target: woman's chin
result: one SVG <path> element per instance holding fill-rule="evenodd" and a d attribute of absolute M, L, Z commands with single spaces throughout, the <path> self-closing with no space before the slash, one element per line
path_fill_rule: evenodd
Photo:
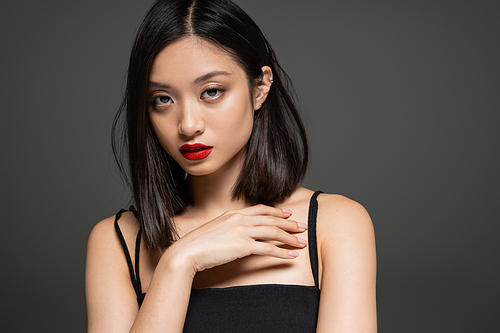
<path fill-rule="evenodd" d="M 191 166 L 183 168 L 184 170 L 188 175 L 189 176 L 193 176 L 197 177 L 202 176 L 207 176 L 212 174 L 216 172 L 218 170 L 216 169 L 205 166 L 197 165 L 199 166 Z"/>

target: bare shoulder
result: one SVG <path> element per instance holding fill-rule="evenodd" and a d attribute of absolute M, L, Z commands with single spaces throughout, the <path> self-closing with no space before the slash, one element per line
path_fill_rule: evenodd
<path fill-rule="evenodd" d="M 319 235 L 328 238 L 338 236 L 346 237 L 350 234 L 362 234 L 373 235 L 373 225 L 370 217 L 366 209 L 359 203 L 353 200 L 338 194 L 321 194 L 318 198 L 318 228 L 322 231 Z"/>
<path fill-rule="evenodd" d="M 92 230 L 89 236 L 87 247 L 87 277 L 96 269 L 104 271 L 123 272 L 127 272 L 126 257 L 115 227 L 115 223 L 116 215 L 107 218 L 97 223 Z M 129 250 L 134 249 L 133 245 L 135 241 L 135 237 L 139 229 L 139 225 L 135 217 L 132 212 L 123 212 L 117 222 Z"/>
<path fill-rule="evenodd" d="M 100 243 L 107 243 L 113 239 L 117 239 L 117 236 L 115 227 L 115 223 L 116 214 L 97 223 L 92 230 L 89 237 L 89 244 Z M 126 240 L 131 237 L 139 231 L 139 225 L 137 220 L 132 212 L 123 212 L 118 221 L 119 227 Z"/>
<path fill-rule="evenodd" d="M 346 270 L 346 277 L 355 270 L 367 272 L 372 271 L 374 276 L 376 268 L 376 259 L 375 238 L 373 224 L 369 215 L 365 208 L 357 202 L 341 195 L 321 194 L 318 198 L 318 209 L 317 228 L 318 250 L 320 258 L 320 269 L 323 273 L 335 270 L 336 274 Z M 355 268 L 356 264 L 360 266 Z"/>
<path fill-rule="evenodd" d="M 87 248 L 87 277 L 95 269 L 102 269 L 102 271 L 127 272 L 126 258 L 115 227 L 115 222 L 116 216 L 111 216 L 97 223 L 92 230 L 89 236 Z M 135 237 L 139 229 L 139 224 L 132 212 L 124 212 L 117 221 L 122 234 L 129 249 L 133 249 L 133 245 L 135 241 Z"/>
<path fill-rule="evenodd" d="M 373 225 L 370 216 L 364 207 L 357 202 L 342 195 L 321 193 L 317 198 L 318 203 L 317 230 L 318 243 L 328 245 L 333 244 L 331 240 L 338 239 L 347 240 L 349 236 L 352 241 L 356 236 L 361 241 L 365 239 L 374 237 Z M 311 198 L 314 192 L 304 187 L 299 187 L 294 192 L 290 198 L 284 203 L 284 207 L 293 208 L 294 216 L 296 211 L 307 218 Z"/>
<path fill-rule="evenodd" d="M 318 196 L 318 202 L 321 207 L 320 213 L 335 214 L 367 214 L 366 209 L 359 203 L 353 200 L 341 195 L 337 194 L 329 194 L 323 193 Z"/>

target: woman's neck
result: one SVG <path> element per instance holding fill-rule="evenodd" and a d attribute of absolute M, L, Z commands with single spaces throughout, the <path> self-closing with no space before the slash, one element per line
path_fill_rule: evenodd
<path fill-rule="evenodd" d="M 189 213 L 198 219 L 203 220 L 209 220 L 214 218 L 229 210 L 240 209 L 250 206 L 242 199 L 234 199 L 231 194 L 233 187 L 239 176 L 243 164 L 244 156 L 235 156 L 233 163 L 229 163 L 225 167 L 210 175 L 196 176 L 188 175 L 188 185 L 194 203 L 188 207 Z"/>

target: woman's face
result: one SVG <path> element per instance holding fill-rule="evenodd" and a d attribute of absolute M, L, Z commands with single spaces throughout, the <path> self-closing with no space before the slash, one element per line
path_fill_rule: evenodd
<path fill-rule="evenodd" d="M 149 113 L 157 136 L 163 147 L 179 164 L 190 175 L 208 175 L 220 170 L 239 169 L 244 158 L 245 148 L 252 131 L 254 110 L 259 107 L 259 94 L 250 92 L 246 74 L 241 66 L 237 65 L 228 54 L 208 42 L 192 37 L 188 37 L 167 45 L 155 58 L 150 76 L 149 89 L 150 102 Z"/>

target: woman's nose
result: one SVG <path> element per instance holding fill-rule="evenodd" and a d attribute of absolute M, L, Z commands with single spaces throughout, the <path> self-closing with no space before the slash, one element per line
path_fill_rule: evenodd
<path fill-rule="evenodd" d="M 199 107 L 194 103 L 183 103 L 182 107 L 181 105 L 179 124 L 178 127 L 179 134 L 186 136 L 193 136 L 203 133 L 205 129 L 205 125 L 200 113 Z"/>

